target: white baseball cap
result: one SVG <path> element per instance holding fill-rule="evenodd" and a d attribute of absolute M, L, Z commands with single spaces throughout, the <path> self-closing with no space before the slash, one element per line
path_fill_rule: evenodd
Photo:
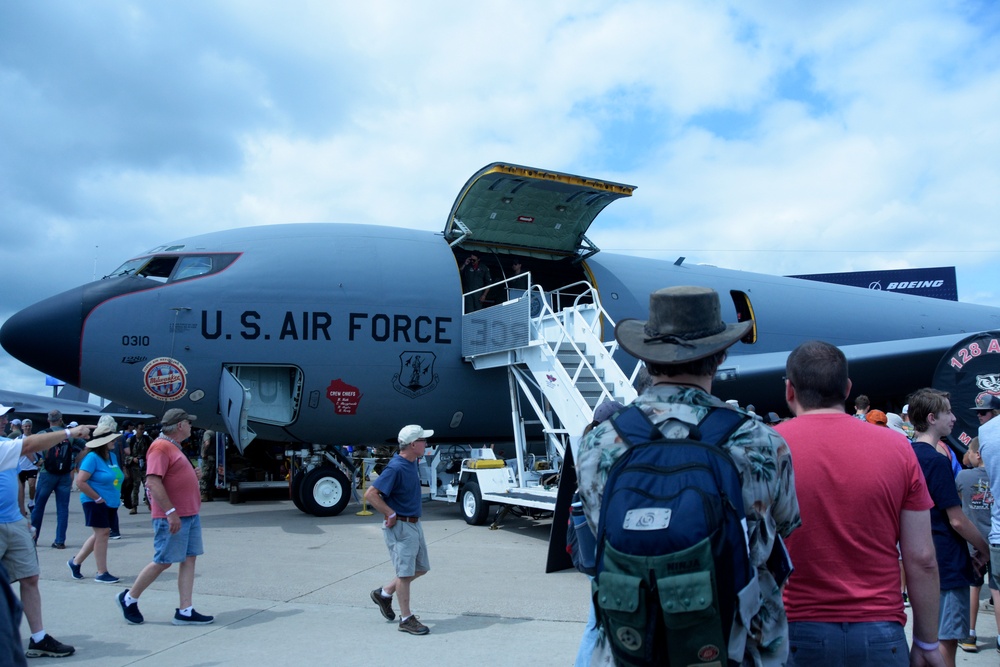
<path fill-rule="evenodd" d="M 429 438 L 434 434 L 434 430 L 426 430 L 418 425 L 406 425 L 400 431 L 398 437 L 399 446 L 402 447 L 409 445 L 418 440 Z"/>

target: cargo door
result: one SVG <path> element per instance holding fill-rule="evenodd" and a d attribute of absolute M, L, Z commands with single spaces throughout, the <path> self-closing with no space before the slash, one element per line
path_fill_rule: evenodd
<path fill-rule="evenodd" d="M 219 398 L 220 412 L 228 431 L 241 454 L 256 435 L 248 426 L 247 421 L 248 410 L 251 400 L 251 393 L 229 369 L 223 367 L 220 381 Z"/>
<path fill-rule="evenodd" d="M 634 186 L 508 164 L 494 163 L 480 170 L 466 183 L 451 209 L 445 229 L 445 237 L 452 246 L 458 246 L 464 250 L 516 254 L 555 260 L 569 257 L 579 261 L 600 251 L 586 238 L 586 233 L 597 215 L 610 203 L 620 198 L 631 196 Z"/>

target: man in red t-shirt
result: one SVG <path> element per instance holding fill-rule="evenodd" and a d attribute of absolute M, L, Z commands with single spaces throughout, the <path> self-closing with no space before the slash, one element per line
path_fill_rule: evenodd
<path fill-rule="evenodd" d="M 174 563 L 179 563 L 178 584 L 180 603 L 172 621 L 174 625 L 201 625 L 213 623 L 214 617 L 201 614 L 194 610 L 192 602 L 196 557 L 204 553 L 199 513 L 201 500 L 199 485 L 200 474 L 182 452 L 181 444 L 191 436 L 191 423 L 197 417 L 177 408 L 166 411 L 162 419 L 160 436 L 150 445 L 146 455 L 146 485 L 151 497 L 151 510 L 154 533 L 154 560 L 139 573 L 133 586 L 118 595 L 118 601 L 126 621 L 132 624 L 142 624 L 144 619 L 138 608 L 138 600 L 143 591 Z"/>
<path fill-rule="evenodd" d="M 918 462 L 909 441 L 897 432 L 858 420 L 845 412 L 845 404 L 851 388 L 846 358 L 836 346 L 815 340 L 801 345 L 790 354 L 786 366 L 786 400 L 796 418 L 775 427 L 790 446 L 803 525 L 786 540 L 794 569 L 783 594 L 789 625 L 790 665 L 943 665 L 938 648 L 938 572 L 928 510 L 933 506 Z M 901 551 L 913 613 L 913 656 L 908 655 L 904 627 L 906 620 L 900 588 L 897 542 Z"/>

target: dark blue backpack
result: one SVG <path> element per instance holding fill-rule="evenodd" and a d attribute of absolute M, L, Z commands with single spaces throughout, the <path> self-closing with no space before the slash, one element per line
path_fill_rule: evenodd
<path fill-rule="evenodd" d="M 728 408 L 713 408 L 685 439 L 666 439 L 640 408 L 633 406 L 612 416 L 613 427 L 630 447 L 611 467 L 603 492 L 597 539 L 597 576 L 593 582 L 593 603 L 618 665 L 657 665 L 725 664 L 738 596 L 753 579 L 744 525 L 745 516 L 739 470 L 721 444 L 749 417 Z"/>

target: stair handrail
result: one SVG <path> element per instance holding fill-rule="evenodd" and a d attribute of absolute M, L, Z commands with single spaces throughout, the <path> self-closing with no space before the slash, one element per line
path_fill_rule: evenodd
<path fill-rule="evenodd" d="M 592 305 L 595 310 L 593 321 L 584 320 L 585 328 L 593 335 L 596 342 L 605 349 L 607 355 L 612 358 L 619 346 L 617 340 L 603 341 L 597 331 L 603 317 L 613 329 L 615 322 L 602 305 L 599 294 L 588 281 L 578 281 L 550 292 L 553 296 L 553 305 L 543 299 L 543 310 L 535 319 L 540 327 L 543 321 L 553 321 L 558 327 L 558 337 L 551 343 L 542 336 L 546 352 L 546 356 L 557 362 L 558 351 L 566 342 L 581 360 L 571 377 L 574 387 L 584 370 L 593 378 L 600 388 L 600 397 L 599 404 L 605 400 L 615 400 L 615 395 L 607 389 L 594 366 L 586 359 L 586 355 L 572 335 L 566 325 L 566 317 L 580 314 L 582 306 Z M 560 308 L 557 313 L 552 306 L 561 305 L 561 294 L 567 290 L 578 286 L 584 287 L 583 291 L 574 296 L 573 305 L 566 308 Z M 590 296 L 591 304 L 581 303 L 581 299 Z M 637 372 L 635 370 L 629 380 L 630 386 Z"/>

